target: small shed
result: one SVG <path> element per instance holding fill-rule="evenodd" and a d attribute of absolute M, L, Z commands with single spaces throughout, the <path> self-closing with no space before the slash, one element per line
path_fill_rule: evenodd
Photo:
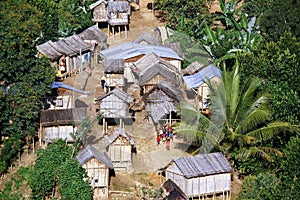
<path fill-rule="evenodd" d="M 104 71 L 106 79 L 106 86 L 108 87 L 109 91 L 114 88 L 117 87 L 123 88 L 125 80 L 124 79 L 124 70 L 125 66 L 124 61 L 123 59 L 105 59 L 104 62 Z"/>
<path fill-rule="evenodd" d="M 115 170 L 125 171 L 130 172 L 132 171 L 132 154 L 135 147 L 135 142 L 132 136 L 123 129 L 122 128 L 118 128 L 109 134 L 104 136 L 104 144 L 106 148 L 107 153 L 111 160 Z"/>
<path fill-rule="evenodd" d="M 216 152 L 218 153 L 200 154 L 194 156 L 190 156 L 178 158 L 174 159 L 171 163 L 166 170 L 166 179 L 172 180 L 189 198 L 196 197 L 200 198 L 209 195 L 223 194 L 226 199 L 230 199 L 229 198 L 231 183 L 231 176 L 232 168 L 229 163 L 225 157 L 221 152 Z"/>
<path fill-rule="evenodd" d="M 106 22 L 108 21 L 107 10 L 107 1 L 105 0 L 100 0 L 90 5 L 89 9 L 93 11 L 92 12 L 93 17 L 92 21 L 97 23 L 97 26 L 99 22 Z"/>
<path fill-rule="evenodd" d="M 110 178 L 111 174 L 112 173 L 114 168 L 110 159 L 106 154 L 106 153 L 99 152 L 97 149 L 90 145 L 87 145 L 87 146 L 80 150 L 77 155 L 76 157 L 78 161 L 84 169 L 85 169 L 90 180 L 90 183 L 94 190 L 99 189 L 102 189 L 96 191 L 101 193 L 99 196 L 106 199 L 108 198 L 108 194 Z"/>
<path fill-rule="evenodd" d="M 165 195 L 166 196 L 162 199 L 165 200 L 186 200 L 188 199 L 184 192 L 170 179 L 169 179 L 163 183 L 163 187 Z"/>
<path fill-rule="evenodd" d="M 155 85 L 162 81 L 167 81 L 176 85 L 180 86 L 183 82 L 180 74 L 177 68 L 173 65 L 153 53 L 150 53 L 145 56 L 133 64 L 135 65 L 134 71 L 138 77 L 138 84 L 142 87 L 144 88 L 144 93 L 148 92 Z"/>
<path fill-rule="evenodd" d="M 133 98 L 119 88 L 116 88 L 111 91 L 97 98 L 97 101 L 100 101 L 100 113 L 103 113 L 103 132 L 106 133 L 107 131 L 107 119 L 111 119 L 120 121 L 120 127 L 124 126 L 124 119 L 132 118 L 132 116 L 129 112 L 129 104 L 133 102 Z"/>
<path fill-rule="evenodd" d="M 68 143 L 69 142 L 74 142 L 73 138 L 72 138 L 71 134 L 75 133 L 77 129 L 76 125 L 80 124 L 82 120 L 86 117 L 87 113 L 87 108 L 72 108 L 70 109 L 55 109 L 45 110 L 41 111 L 40 116 L 40 122 L 39 137 L 40 145 L 46 145 L 58 139 L 66 139 Z"/>

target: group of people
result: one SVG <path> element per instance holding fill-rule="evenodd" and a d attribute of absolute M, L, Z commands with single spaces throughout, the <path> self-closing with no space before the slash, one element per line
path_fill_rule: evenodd
<path fill-rule="evenodd" d="M 169 152 L 170 149 L 171 141 L 175 140 L 174 139 L 174 134 L 172 129 L 170 125 L 168 124 L 164 125 L 163 127 L 159 127 L 157 131 L 157 138 L 156 136 L 157 145 L 160 145 L 161 143 L 162 142 L 166 144 L 166 148 Z"/>

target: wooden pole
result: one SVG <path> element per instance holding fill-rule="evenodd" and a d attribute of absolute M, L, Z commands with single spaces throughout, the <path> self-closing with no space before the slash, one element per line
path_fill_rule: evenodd
<path fill-rule="evenodd" d="M 114 41 L 115 39 L 115 26 L 113 26 L 112 28 L 113 36 Z"/>
<path fill-rule="evenodd" d="M 108 36 L 110 36 L 110 26 L 108 22 Z"/>
<path fill-rule="evenodd" d="M 121 28 L 120 30 L 121 25 L 118 25 L 119 37 L 120 40 L 121 38 Z"/>
<path fill-rule="evenodd" d="M 127 29 L 127 25 L 125 25 L 125 38 L 127 39 L 128 38 Z"/>
<path fill-rule="evenodd" d="M 104 116 L 102 122 L 103 120 L 103 134 L 105 134 L 105 119 Z"/>

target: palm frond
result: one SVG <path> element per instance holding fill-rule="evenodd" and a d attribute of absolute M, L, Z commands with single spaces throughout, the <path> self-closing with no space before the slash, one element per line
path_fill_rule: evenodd
<path fill-rule="evenodd" d="M 291 125 L 290 123 L 286 122 L 272 122 L 274 123 L 269 123 L 268 126 L 257 129 L 246 134 L 248 135 L 256 138 L 257 140 L 255 141 L 264 141 L 268 140 L 272 138 L 276 135 L 282 132 L 289 131 L 299 131 L 300 129 L 299 125 Z"/>
<path fill-rule="evenodd" d="M 244 120 L 238 123 L 238 125 L 235 130 L 235 132 L 240 134 L 244 134 L 257 127 L 258 125 L 263 123 L 269 119 L 270 119 L 271 115 L 271 113 L 269 110 L 265 109 L 257 109 L 252 112 L 253 113 L 248 114 Z"/>
<path fill-rule="evenodd" d="M 251 147 L 249 148 L 245 148 L 241 149 L 241 150 L 238 156 L 240 160 L 241 159 L 247 159 L 251 157 L 257 157 L 262 158 L 270 162 L 272 159 L 270 155 L 271 154 L 275 154 L 273 155 L 280 156 L 280 157 L 284 154 L 278 150 L 274 148 L 268 147 Z"/>

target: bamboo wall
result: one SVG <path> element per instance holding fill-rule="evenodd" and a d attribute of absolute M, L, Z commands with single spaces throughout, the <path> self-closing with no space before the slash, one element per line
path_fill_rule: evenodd
<path fill-rule="evenodd" d="M 122 100 L 113 95 L 106 96 L 108 97 L 103 98 L 100 104 L 100 112 L 103 112 L 105 118 L 117 118 L 124 117 L 128 116 L 128 104 L 126 103 Z"/>
<path fill-rule="evenodd" d="M 175 183 L 176 183 L 181 190 L 189 197 L 199 197 L 205 195 L 212 195 L 220 193 L 226 194 L 230 191 L 231 183 L 231 174 L 229 173 L 217 174 L 200 177 L 191 178 L 189 179 L 184 177 L 182 173 L 181 173 L 176 169 L 177 170 L 168 171 L 168 168 L 166 174 L 166 180 L 170 179 Z"/>
<path fill-rule="evenodd" d="M 83 167 L 87 172 L 88 175 L 90 179 L 90 184 L 91 184 L 93 188 L 98 187 L 102 187 L 107 188 L 109 184 L 109 170 L 105 165 L 94 158 L 92 158 L 83 165 Z"/>

